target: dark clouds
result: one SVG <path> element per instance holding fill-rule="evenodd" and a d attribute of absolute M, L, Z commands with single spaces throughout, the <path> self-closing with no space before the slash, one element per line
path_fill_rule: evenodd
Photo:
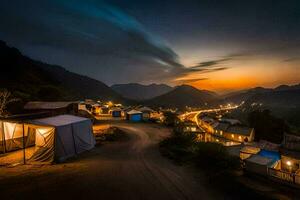
<path fill-rule="evenodd" d="M 201 48 L 214 48 L 214 45 L 228 45 L 228 48 L 237 45 L 241 45 L 247 49 L 255 50 L 267 46 L 275 46 L 279 43 L 288 46 L 292 43 L 297 45 L 299 29 L 299 11 L 296 6 L 297 2 L 279 3 L 253 1 L 249 2 L 233 1 L 224 2 L 220 1 L 190 1 L 186 2 L 180 1 L 137 1 L 133 0 L 125 1 L 114 0 L 110 1 L 80 0 L 69 1 L 65 0 L 22 0 L 8 1 L 4 0 L 0 8 L 0 38 L 15 46 L 19 47 L 24 53 L 41 60 L 52 63 L 62 65 L 70 70 L 87 75 L 105 82 L 109 84 L 125 82 L 166 82 L 193 73 L 207 73 L 229 69 L 228 63 L 235 59 L 239 59 L 239 55 L 232 55 L 201 62 L 191 67 L 184 66 L 179 55 L 165 40 L 171 42 L 172 46 L 187 46 Z"/>

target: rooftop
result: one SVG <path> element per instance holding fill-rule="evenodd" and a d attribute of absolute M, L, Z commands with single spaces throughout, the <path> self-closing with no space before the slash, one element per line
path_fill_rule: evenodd
<path fill-rule="evenodd" d="M 72 104 L 77 102 L 45 102 L 37 101 L 33 101 L 25 104 L 24 109 L 33 110 L 43 109 L 48 110 L 63 108 L 65 108 Z"/>
<path fill-rule="evenodd" d="M 253 128 L 245 127 L 246 126 L 232 125 L 234 126 L 229 126 L 229 129 L 228 127 L 227 132 L 229 132 L 235 134 L 247 136 L 251 136 L 250 135 L 253 130 Z"/>
<path fill-rule="evenodd" d="M 43 125 L 58 126 L 62 126 L 78 122 L 83 121 L 89 120 L 89 119 L 81 117 L 70 115 L 58 115 L 60 116 L 49 117 L 45 118 L 37 119 L 30 121 L 31 122 L 34 124 Z"/>

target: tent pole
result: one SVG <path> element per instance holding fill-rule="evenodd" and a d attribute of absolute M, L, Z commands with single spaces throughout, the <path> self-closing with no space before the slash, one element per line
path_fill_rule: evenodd
<path fill-rule="evenodd" d="M 25 135 L 24 131 L 25 127 L 24 129 L 24 123 L 22 123 L 23 133 L 23 163 L 26 164 L 26 158 L 25 145 Z"/>
<path fill-rule="evenodd" d="M 3 146 L 3 150 L 5 154 L 6 152 L 6 145 L 5 136 L 5 132 L 3 131 L 5 131 L 4 127 L 4 123 L 5 122 L 1 121 L 2 125 L 2 132 Z"/>

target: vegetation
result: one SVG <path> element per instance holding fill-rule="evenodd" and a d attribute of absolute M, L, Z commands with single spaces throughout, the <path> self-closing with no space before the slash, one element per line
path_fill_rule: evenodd
<path fill-rule="evenodd" d="M 8 115 L 7 106 L 12 103 L 18 101 L 18 99 L 17 98 L 13 98 L 11 94 L 8 90 L 4 89 L 3 88 L 0 92 L 0 117 L 4 117 Z"/>
<path fill-rule="evenodd" d="M 227 172 L 231 170 L 239 169 L 240 165 L 238 158 L 234 158 L 228 154 L 224 146 L 220 144 L 215 143 L 211 143 L 197 142 L 195 134 L 187 134 L 176 131 L 174 131 L 172 136 L 166 139 L 160 143 L 161 150 L 162 154 L 166 156 L 180 164 L 189 163 L 194 164 L 198 167 L 203 169 L 213 174 Z"/>
<path fill-rule="evenodd" d="M 97 133 L 95 136 L 97 143 L 100 143 L 106 141 L 117 141 L 126 140 L 128 139 L 128 135 L 123 131 L 120 129 L 116 127 L 109 127 L 109 128 L 105 130 L 102 132 Z"/>
<path fill-rule="evenodd" d="M 168 157 L 174 161 L 179 164 L 191 164 L 205 172 L 207 176 L 207 187 L 212 187 L 217 189 L 222 192 L 224 199 L 239 199 L 243 196 L 244 199 L 267 199 L 266 197 L 240 183 L 239 176 L 236 176 L 234 172 L 239 171 L 241 165 L 240 164 L 239 158 L 230 156 L 223 145 L 215 143 L 211 143 L 197 142 L 196 138 L 194 134 L 185 134 L 178 132 L 174 132 L 171 137 L 164 140 L 160 143 L 160 150 L 163 155 Z"/>
<path fill-rule="evenodd" d="M 179 119 L 176 113 L 170 112 L 168 111 L 163 113 L 164 117 L 164 124 L 167 126 L 175 126 L 178 122 L 179 124 Z"/>
<path fill-rule="evenodd" d="M 255 140 L 259 141 L 261 139 L 276 143 L 281 143 L 283 138 L 284 133 L 288 133 L 290 132 L 290 128 L 289 127 L 284 120 L 276 117 L 272 116 L 270 110 L 266 110 L 260 111 L 262 110 L 257 110 L 252 112 L 251 112 L 248 117 L 249 125 L 255 129 Z"/>

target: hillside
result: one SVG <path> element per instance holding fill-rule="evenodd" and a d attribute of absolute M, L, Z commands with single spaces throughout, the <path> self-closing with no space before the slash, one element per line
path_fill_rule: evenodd
<path fill-rule="evenodd" d="M 136 83 L 130 83 L 128 84 L 117 84 L 110 87 L 113 89 L 113 90 L 121 95 L 126 98 L 138 100 L 144 100 L 153 98 L 159 96 L 168 92 L 172 90 L 173 88 L 167 85 L 163 84 L 156 84 L 144 85 Z"/>
<path fill-rule="evenodd" d="M 226 102 L 232 103 L 236 103 L 238 104 L 242 102 L 242 101 L 246 101 L 252 97 L 258 94 L 264 93 L 272 91 L 272 89 L 265 88 L 261 87 L 257 87 L 248 90 L 244 90 L 231 93 L 228 94 L 223 97 Z"/>
<path fill-rule="evenodd" d="M 155 106 L 171 108 L 184 108 L 185 106 L 196 107 L 204 107 L 213 104 L 219 100 L 218 96 L 212 92 L 203 90 L 199 90 L 191 86 L 186 85 L 182 85 L 177 87 L 171 91 L 167 93 L 149 100 L 145 101 L 144 104 L 151 106 Z"/>
<path fill-rule="evenodd" d="M 245 111 L 250 110 L 257 109 L 257 105 L 261 109 L 267 109 L 271 110 L 274 115 L 285 120 L 294 126 L 300 128 L 300 90 L 299 85 L 290 85 L 292 86 L 282 85 L 277 87 L 273 89 L 267 89 L 263 88 L 257 89 L 253 89 L 232 95 L 233 96 L 227 96 L 226 101 L 231 102 L 240 103 L 238 102 L 244 101 L 246 105 L 242 107 Z"/>
<path fill-rule="evenodd" d="M 0 80 L 1 88 L 5 88 L 13 92 L 15 96 L 19 97 L 25 101 L 32 100 L 78 100 L 88 98 L 96 99 L 125 101 L 126 100 L 116 93 L 109 87 L 103 83 L 97 80 L 68 71 L 62 67 L 48 64 L 33 60 L 23 55 L 15 48 L 8 47 L 5 42 L 0 41 L 0 65 L 4 72 Z"/>

